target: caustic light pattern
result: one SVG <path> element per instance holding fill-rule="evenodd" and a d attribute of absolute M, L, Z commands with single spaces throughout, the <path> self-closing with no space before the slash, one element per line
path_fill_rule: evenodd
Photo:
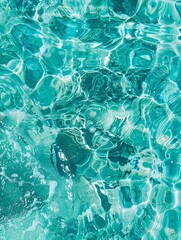
<path fill-rule="evenodd" d="M 19 0 L 0 0 L 0 208 L 0 240 L 141 240 L 181 240 L 181 1 L 172 0 Z"/>

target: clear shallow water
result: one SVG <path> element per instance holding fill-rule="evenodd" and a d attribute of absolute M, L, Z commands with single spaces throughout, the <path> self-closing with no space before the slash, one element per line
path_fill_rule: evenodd
<path fill-rule="evenodd" d="M 0 60 L 0 207 L 0 239 L 22 240 L 97 239 L 121 239 L 140 240 L 162 239 L 177 240 L 181 239 L 181 178 L 180 174 L 181 152 L 181 80 L 180 75 L 181 5 L 180 1 L 157 1 L 109 0 L 105 1 L 83 0 L 72 1 L 68 0 L 31 1 L 25 0 L 6 1 L 0 0 L 0 35 L 1 39 Z"/>

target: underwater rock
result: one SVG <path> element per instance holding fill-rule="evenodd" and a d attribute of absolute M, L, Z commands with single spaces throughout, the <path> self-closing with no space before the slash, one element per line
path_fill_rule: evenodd
<path fill-rule="evenodd" d="M 97 190 L 97 192 L 100 198 L 101 202 L 101 204 L 105 212 L 108 212 L 110 210 L 111 206 L 111 204 L 109 202 L 107 195 L 103 194 L 100 187 L 97 185 L 95 185 L 95 186 Z"/>
<path fill-rule="evenodd" d="M 79 129 L 75 128 L 72 128 L 68 129 L 61 129 L 57 137 L 55 142 L 54 149 L 56 157 L 56 164 L 53 161 L 53 165 L 56 165 L 58 172 L 62 175 L 64 176 L 69 175 L 75 176 L 77 173 L 78 169 L 80 169 L 80 174 L 82 174 L 84 170 L 90 163 L 91 152 L 90 149 L 85 146 L 84 140 L 82 136 L 82 132 Z"/>
<path fill-rule="evenodd" d="M 130 146 L 123 142 L 118 142 L 116 147 L 111 149 L 108 153 L 108 157 L 111 161 L 116 162 L 120 162 L 118 163 L 122 166 L 126 165 L 129 161 L 129 157 L 132 155 L 134 155 L 134 150 L 132 146 Z"/>

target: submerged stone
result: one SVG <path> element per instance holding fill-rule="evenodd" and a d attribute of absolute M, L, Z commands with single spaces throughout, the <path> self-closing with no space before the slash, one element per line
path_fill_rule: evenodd
<path fill-rule="evenodd" d="M 80 173 L 81 175 L 81 168 L 83 174 L 84 169 L 89 163 L 91 155 L 91 151 L 85 146 L 84 140 L 82 136 L 82 134 L 80 130 L 76 128 L 71 128 L 69 129 L 61 129 L 58 135 L 57 136 L 54 149 L 55 150 L 56 158 L 56 165 L 58 170 L 60 174 L 65 175 L 64 172 L 69 174 L 75 176 L 77 172 L 77 168 L 79 168 L 80 169 Z"/>
<path fill-rule="evenodd" d="M 120 165 L 123 166 L 127 164 L 129 160 L 128 159 L 130 156 L 134 154 L 134 150 L 132 146 L 130 146 L 123 142 L 118 142 L 117 147 L 114 148 L 109 151 L 108 154 L 109 159 L 114 162 L 119 162 Z"/>
<path fill-rule="evenodd" d="M 108 197 L 104 194 L 102 193 L 101 189 L 97 184 L 96 186 L 97 192 L 100 198 L 101 202 L 101 204 L 103 208 L 105 211 L 106 212 L 108 212 L 110 210 L 111 206 L 111 204 L 109 202 Z"/>

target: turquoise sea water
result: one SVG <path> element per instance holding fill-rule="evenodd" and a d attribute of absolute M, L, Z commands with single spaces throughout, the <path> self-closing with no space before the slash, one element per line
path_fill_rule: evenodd
<path fill-rule="evenodd" d="M 155 240 L 181 240 L 181 83 L 181 1 L 170 0 L 17 0 L 0 0 L 0 208 L 0 240 Z"/>

